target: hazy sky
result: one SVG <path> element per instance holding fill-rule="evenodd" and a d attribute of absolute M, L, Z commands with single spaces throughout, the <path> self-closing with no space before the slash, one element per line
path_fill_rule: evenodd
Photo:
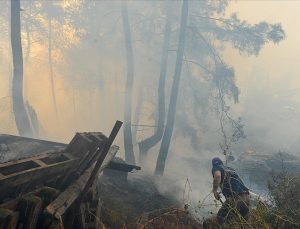
<path fill-rule="evenodd" d="M 248 136 L 247 142 L 251 148 L 252 139 L 257 134 L 258 139 L 259 134 L 264 133 L 261 137 L 265 143 L 270 145 L 272 150 L 285 150 L 293 153 L 300 154 L 300 134 L 299 130 L 300 124 L 299 118 L 300 114 L 299 106 L 297 107 L 300 101 L 300 69 L 299 65 L 300 61 L 300 13 L 300 1 L 266 1 L 245 0 L 241 1 L 232 1 L 228 13 L 237 12 L 239 17 L 252 24 L 258 23 L 261 21 L 266 21 L 270 23 L 281 23 L 286 33 L 286 38 L 278 44 L 267 44 L 261 51 L 257 57 L 252 57 L 242 56 L 236 51 L 231 48 L 227 48 L 224 53 L 225 58 L 234 68 L 236 73 L 238 85 L 241 91 L 240 98 L 240 102 L 235 108 L 242 115 L 245 122 L 246 135 Z"/>
<path fill-rule="evenodd" d="M 269 140 L 270 146 L 276 144 L 275 149 L 280 146 L 291 151 L 295 149 L 300 149 L 300 140 L 298 128 L 300 124 L 300 120 L 294 118 L 299 116 L 300 110 L 290 104 L 285 104 L 283 100 L 286 96 L 293 100 L 296 104 L 300 102 L 300 81 L 299 77 L 300 49 L 299 41 L 300 29 L 300 1 L 286 1 L 241 0 L 241 1 L 231 1 L 227 17 L 233 12 L 237 12 L 239 17 L 253 24 L 265 21 L 272 23 L 281 23 L 286 33 L 286 39 L 275 45 L 271 43 L 264 46 L 258 57 L 252 57 L 242 56 L 230 47 L 226 48 L 223 54 L 227 63 L 234 67 L 236 74 L 237 82 L 241 92 L 240 101 L 233 109 L 244 118 L 248 145 L 254 145 L 254 133 L 260 133 L 264 132 L 263 141 Z M 25 74 L 29 82 L 30 78 L 35 79 L 39 76 L 37 80 L 31 80 L 29 91 L 29 100 L 36 109 L 41 120 L 51 139 L 68 141 L 75 129 L 65 131 L 61 130 L 62 136 L 58 136 L 57 127 L 52 125 L 53 120 L 49 117 L 53 116 L 51 112 L 53 110 L 52 105 L 50 91 L 44 88 L 49 88 L 47 52 L 36 51 L 40 46 L 34 45 L 35 51 L 32 55 L 31 65 L 25 68 Z M 67 126 L 73 126 L 74 118 L 72 100 L 83 100 L 90 97 L 97 98 L 104 95 L 75 92 L 72 96 L 72 88 L 65 88 L 66 85 L 61 82 L 60 69 L 55 69 L 55 80 L 57 96 L 59 100 L 59 112 L 63 113 L 65 117 L 60 121 L 68 124 Z M 7 69 L 9 69 L 8 63 L 4 62 L 0 70 L 1 77 L 0 92 L 0 98 L 9 95 Z M 94 120 L 89 123 L 84 122 L 75 130 L 93 130 L 100 127 L 94 125 Z M 117 108 L 112 108 L 102 116 L 109 117 L 113 116 L 109 113 L 113 109 L 118 116 L 111 119 L 122 118 L 123 114 Z M 101 125 L 101 131 L 108 132 L 114 122 L 107 122 Z M 80 116 L 81 120 L 88 120 L 91 113 L 96 111 L 92 110 L 82 112 L 86 116 Z M 1 44 L 0 54 L 6 50 L 10 50 L 10 46 Z M 123 93 L 119 88 L 114 88 L 119 91 L 118 95 L 122 101 Z M 120 76 L 122 72 L 116 72 L 113 77 Z M 4 40 L 8 40 L 5 34 L 0 34 Z M 94 99 L 92 103 L 96 106 L 99 101 Z M 284 120 L 280 119 L 282 114 L 287 114 Z M 117 107 L 123 108 L 121 104 L 115 102 Z M 71 112 L 64 112 L 67 106 Z M 77 117 L 75 117 L 76 123 L 80 124 Z M 76 109 L 81 112 L 78 103 Z M 109 101 L 103 101 L 104 106 Z M 26 74 L 30 68 L 30 74 Z"/>
<path fill-rule="evenodd" d="M 238 13 L 239 18 L 243 19 L 252 24 L 264 21 L 271 23 L 281 23 L 286 33 L 286 39 L 275 45 L 271 43 L 264 46 L 260 53 L 257 57 L 242 56 L 230 47 L 226 47 L 223 53 L 225 61 L 235 69 L 238 85 L 241 91 L 239 104 L 235 105 L 233 109 L 238 116 L 243 116 L 247 138 L 239 145 L 238 152 L 242 152 L 250 148 L 260 152 L 275 152 L 281 150 L 300 155 L 300 70 L 300 0 L 291 1 L 241 0 L 240 1 L 231 1 L 227 16 L 234 12 Z M 73 135 L 75 131 L 101 131 L 108 134 L 115 120 L 123 118 L 124 76 L 125 68 L 113 66 L 115 71 L 113 75 L 109 75 L 112 79 L 102 92 L 76 91 L 62 79 L 66 77 L 59 68 L 54 69 L 54 76 L 60 117 L 59 124 L 65 125 L 57 125 L 53 113 L 48 72 L 47 52 L 43 52 L 42 47 L 35 44 L 30 63 L 24 67 L 25 77 L 30 84 L 28 91 L 28 99 L 36 109 L 43 127 L 47 130 L 48 137 L 52 140 L 68 142 Z M 194 159 L 195 153 L 190 147 L 190 141 L 171 142 L 173 147 L 178 153 L 170 152 L 168 162 L 171 166 L 167 166 L 180 181 L 185 181 L 184 177 L 190 177 L 192 185 L 197 188 L 205 187 L 210 188 L 210 170 L 206 168 L 213 152 L 203 153 L 196 152 L 198 157 Z M 9 66 L 8 61 L 0 61 L 0 98 L 10 95 L 8 84 L 8 72 Z M 0 44 L 0 56 L 10 49 L 8 45 L 9 40 L 5 33 L 0 33 L 0 38 L 8 42 Z M 111 67 L 115 62 L 109 63 L 110 59 L 103 55 L 103 65 Z M 9 128 L 9 120 L 1 123 L 1 131 Z M 115 142 L 122 147 L 123 141 L 121 132 Z M 0 116 L 8 110 L 9 100 L 0 112 Z M 179 152 L 184 154 L 185 160 L 178 158 Z M 207 174 L 199 180 L 198 174 Z M 200 173 L 195 172 L 194 168 L 202 169 Z M 192 182 L 191 174 L 195 175 L 195 182 Z M 194 190 L 195 198 L 199 200 L 198 194 Z M 0 20 L 0 32 L 4 28 Z M 156 154 L 153 154 L 153 161 L 156 162 Z M 106 120 L 100 124 L 99 124 L 100 119 Z M 7 120 L 6 116 L 1 120 Z M 8 128 L 2 127 L 8 124 Z M 77 103 L 73 106 L 75 99 Z M 10 59 L 7 54 L 6 59 Z M 135 50 L 135 54 L 139 51 Z"/>
<path fill-rule="evenodd" d="M 239 17 L 249 22 L 254 24 L 262 21 L 266 21 L 270 23 L 281 23 L 286 33 L 286 39 L 276 45 L 270 43 L 264 47 L 258 57 L 241 57 L 237 52 L 231 51 L 227 52 L 226 56 L 228 60 L 234 67 L 238 77 L 238 81 L 242 91 L 242 96 L 246 96 L 247 91 L 247 87 L 246 83 L 254 69 L 257 69 L 265 73 L 265 76 L 273 81 L 285 79 L 293 82 L 293 88 L 300 88 L 300 79 L 299 75 L 300 69 L 298 66 L 300 61 L 300 38 L 300 0 L 288 1 L 284 0 L 278 1 L 274 0 L 270 1 L 265 0 L 261 1 L 257 0 L 244 0 L 242 1 L 231 1 L 230 11 L 234 12 L 238 12 Z"/>

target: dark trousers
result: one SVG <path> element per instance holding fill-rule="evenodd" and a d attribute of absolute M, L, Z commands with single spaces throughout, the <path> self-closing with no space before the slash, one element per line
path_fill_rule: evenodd
<path fill-rule="evenodd" d="M 245 220 L 247 220 L 248 219 L 250 203 L 250 198 L 248 193 L 243 193 L 230 198 L 227 198 L 220 209 L 219 210 L 217 214 L 217 216 L 206 219 L 203 223 L 203 229 L 220 228 L 220 224 L 221 225 L 226 222 L 230 222 L 231 220 L 238 219 L 241 217 Z"/>
<path fill-rule="evenodd" d="M 250 203 L 250 198 L 248 193 L 243 193 L 226 199 L 226 200 L 222 206 L 219 210 L 217 214 L 221 221 L 226 222 L 224 221 L 229 220 L 238 217 L 243 217 L 246 221 L 248 218 L 249 209 Z"/>

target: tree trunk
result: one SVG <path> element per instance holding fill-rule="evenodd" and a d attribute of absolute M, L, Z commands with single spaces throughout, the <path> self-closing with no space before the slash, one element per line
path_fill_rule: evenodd
<path fill-rule="evenodd" d="M 56 121 L 58 121 L 58 113 L 56 99 L 54 83 L 53 72 L 52 54 L 52 21 L 51 16 L 49 16 L 48 21 L 48 33 L 49 31 L 48 38 L 48 57 L 49 71 L 49 75 L 51 86 L 51 91 L 53 104 L 55 112 L 56 117 Z"/>
<path fill-rule="evenodd" d="M 163 136 L 161 145 L 156 165 L 155 174 L 159 175 L 163 175 L 166 160 L 168 153 L 170 143 L 174 126 L 176 107 L 177 100 L 179 87 L 181 71 L 182 67 L 184 51 L 185 37 L 185 33 L 187 24 L 188 12 L 188 0 L 184 0 L 183 2 L 181 16 L 181 22 L 179 34 L 179 38 L 177 55 L 174 75 L 172 87 L 169 107 L 166 126 Z"/>
<path fill-rule="evenodd" d="M 31 46 L 30 31 L 28 19 L 29 21 L 28 17 L 25 22 L 26 38 L 26 47 L 25 64 L 25 70 L 29 62 L 30 53 L 31 49 Z M 25 73 L 24 80 L 24 98 L 26 102 L 28 99 L 28 77 Z"/>
<path fill-rule="evenodd" d="M 29 24 L 27 21 L 25 25 L 26 32 L 26 36 L 27 46 L 26 50 L 25 63 L 28 63 L 29 61 L 30 53 L 31 49 L 31 45 L 30 34 Z"/>
<path fill-rule="evenodd" d="M 136 124 L 136 125 L 133 129 L 132 127 L 133 135 L 132 133 L 133 139 L 133 143 L 136 144 L 137 142 L 137 138 L 138 126 L 140 119 L 141 113 L 144 97 L 144 89 L 140 84 L 140 87 L 138 95 L 137 102 L 134 114 L 135 115 L 134 120 L 134 124 Z"/>
<path fill-rule="evenodd" d="M 131 39 L 131 35 L 129 22 L 128 17 L 128 12 L 126 2 L 122 1 L 122 13 L 123 25 L 125 40 L 126 51 L 127 69 L 127 74 L 126 85 L 125 98 L 124 125 L 124 129 L 123 127 L 124 133 L 124 140 L 125 156 L 125 160 L 130 163 L 135 164 L 135 159 L 133 149 L 132 139 L 131 122 L 132 95 L 133 81 L 133 68 L 134 70 L 133 61 L 133 55 Z"/>
<path fill-rule="evenodd" d="M 13 107 L 13 111 L 15 118 L 17 129 L 20 135 L 23 136 L 32 137 L 32 131 L 30 125 L 29 119 L 26 111 L 23 99 L 23 59 L 21 39 L 21 33 L 20 10 L 20 0 L 12 0 L 11 3 L 11 44 L 13 60 L 13 74 L 12 91 Z"/>
<path fill-rule="evenodd" d="M 165 28 L 163 45 L 162 48 L 162 53 L 160 69 L 160 74 L 158 88 L 158 112 L 157 127 L 153 135 L 146 139 L 145 139 L 139 143 L 140 157 L 140 159 L 141 163 L 145 163 L 147 155 L 147 152 L 160 141 L 163 135 L 164 130 L 165 116 L 165 84 L 167 69 L 168 55 L 168 51 L 170 39 L 171 30 L 170 21 L 170 8 L 168 4 L 166 2 L 166 11 L 167 11 Z"/>
<path fill-rule="evenodd" d="M 78 125 L 77 119 L 76 104 L 75 91 L 74 84 L 72 84 L 72 97 L 73 113 L 74 123 L 73 127 L 73 131 L 76 132 Z"/>

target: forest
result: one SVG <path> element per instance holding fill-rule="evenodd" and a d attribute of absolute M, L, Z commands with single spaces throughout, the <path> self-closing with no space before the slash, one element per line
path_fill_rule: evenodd
<path fill-rule="evenodd" d="M 299 206 L 287 207 L 283 203 L 294 203 L 281 197 L 282 192 L 292 193 L 300 187 L 299 179 L 293 182 L 293 186 L 285 186 L 289 179 L 300 173 L 299 163 L 299 115 L 300 110 L 298 70 L 296 64 L 300 61 L 297 53 L 299 42 L 296 35 L 300 30 L 294 29 L 292 20 L 300 6 L 298 2 L 289 1 L 285 2 L 267 1 L 263 3 L 247 1 L 211 0 L 143 1 L 67 0 L 2 0 L 0 4 L 0 126 L 0 134 L 45 141 L 63 145 L 50 146 L 60 150 L 66 146 L 63 152 L 67 159 L 75 138 L 105 139 L 114 141 L 118 148 L 118 158 L 123 162 L 132 169 L 142 170 L 143 176 L 134 181 L 144 190 L 151 186 L 160 197 L 152 201 L 176 203 L 176 218 L 181 219 L 183 212 L 189 211 L 188 222 L 202 222 L 223 203 L 215 200 L 211 189 L 215 176 L 211 177 L 211 158 L 218 157 L 236 170 L 253 194 L 273 199 L 267 205 L 257 203 L 251 223 L 225 224 L 224 228 L 297 228 L 299 224 Z M 0 178 L 5 175 L 4 168 L 10 161 L 23 159 L 28 150 L 21 145 L 20 155 L 7 153 L 12 146 L 0 138 L 0 161 L 4 163 L 0 169 Z M 112 216 L 105 215 L 110 223 L 104 223 L 101 228 L 158 228 L 147 223 L 142 227 L 131 227 L 119 217 L 119 224 L 112 225 Z M 100 184 L 102 198 L 111 198 L 104 190 L 120 185 L 106 181 Z M 113 129 L 110 136 L 115 135 L 113 140 L 108 135 L 117 119 L 123 123 L 118 134 Z M 196 226 L 163 226 L 163 220 L 158 220 L 159 228 L 201 228 Z M 110 154 L 108 143 L 102 143 L 95 151 Z M 92 156 L 91 147 L 85 156 L 79 156 L 82 163 Z M 96 155 L 88 163 L 91 168 L 97 168 Z M 102 161 L 107 167 L 120 166 L 105 161 L 103 156 Z M 72 181 L 60 183 L 66 185 L 78 181 L 70 175 Z M 137 217 L 143 213 L 139 208 L 135 213 Z M 31 149 L 38 155 L 38 146 Z M 297 198 L 298 194 L 291 194 L 290 198 Z M 75 196 L 75 202 L 84 198 Z M 125 193 L 111 193 L 121 196 Z M 78 163 L 80 172 L 83 165 Z M 85 164 L 84 171 L 90 170 Z M 179 205 L 185 206 L 181 212 Z M 280 16 L 275 16 L 282 9 Z M 90 188 L 85 186 L 83 192 Z M 86 133 L 81 136 L 75 133 Z M 138 196 L 143 194 L 132 192 Z"/>

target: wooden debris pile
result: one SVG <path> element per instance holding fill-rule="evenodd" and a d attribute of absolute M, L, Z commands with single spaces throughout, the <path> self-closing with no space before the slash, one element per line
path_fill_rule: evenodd
<path fill-rule="evenodd" d="M 61 151 L 46 153 L 14 161 L 10 161 L 0 164 L 0 229 L 9 229 L 60 228 L 99 228 L 101 223 L 97 217 L 99 214 L 99 198 L 95 190 L 95 181 L 98 176 L 105 168 L 126 170 L 139 169 L 139 167 L 120 165 L 116 162 L 110 164 L 118 150 L 118 146 L 112 146 L 112 143 L 116 136 L 123 122 L 117 121 L 109 137 L 108 138 L 101 133 L 77 133 L 68 146 Z"/>

